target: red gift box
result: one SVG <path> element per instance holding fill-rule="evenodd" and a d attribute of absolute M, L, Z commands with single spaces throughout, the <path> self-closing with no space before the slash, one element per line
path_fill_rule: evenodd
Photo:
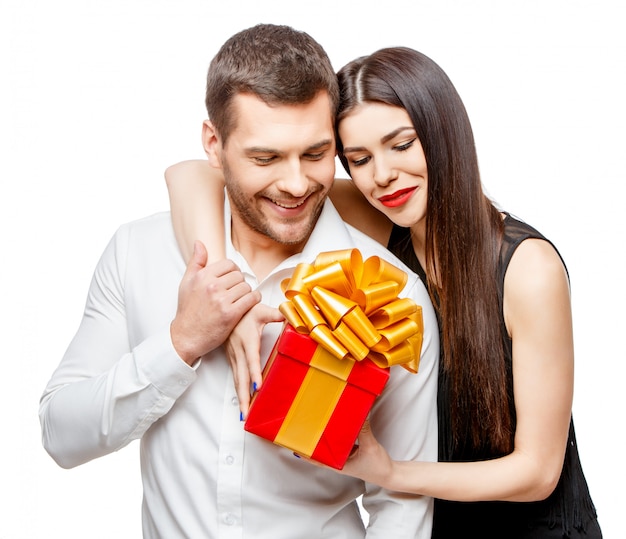
<path fill-rule="evenodd" d="M 389 377 L 389 366 L 401 365 L 412 373 L 417 372 L 423 333 L 421 308 L 410 299 L 397 297 L 408 279 L 405 272 L 379 257 L 371 257 L 364 262 L 358 249 L 319 253 L 313 264 L 299 263 L 291 278 L 283 281 L 282 288 L 288 300 L 279 306 L 287 322 L 264 369 L 262 389 L 253 397 L 244 429 L 298 453 L 338 469 L 342 468 L 352 449 L 361 427 L 376 398 L 382 391 Z"/>
<path fill-rule="evenodd" d="M 361 428 L 376 398 L 382 391 L 389 377 L 389 369 L 379 367 L 367 358 L 359 362 L 349 358 L 339 360 L 306 335 L 298 333 L 287 323 L 277 342 L 263 371 L 263 383 L 260 391 L 254 395 L 244 429 L 302 455 L 340 470 L 349 456 Z"/>

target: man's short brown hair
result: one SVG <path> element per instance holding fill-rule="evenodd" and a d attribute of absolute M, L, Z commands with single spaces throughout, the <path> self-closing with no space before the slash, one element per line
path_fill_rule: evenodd
<path fill-rule="evenodd" d="M 205 103 L 210 118 L 224 145 L 230 133 L 234 128 L 236 119 L 232 112 L 232 100 L 238 93 L 251 93 L 270 105 L 308 104 L 320 91 L 326 91 L 330 98 L 332 119 L 334 123 L 339 97 L 337 78 L 330 61 L 324 50 L 311 36 L 288 26 L 261 24 L 237 33 L 226 41 L 212 61 L 208 71 Z"/>

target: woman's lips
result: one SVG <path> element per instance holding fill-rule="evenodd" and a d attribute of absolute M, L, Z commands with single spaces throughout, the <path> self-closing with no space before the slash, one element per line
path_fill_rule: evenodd
<path fill-rule="evenodd" d="M 397 207 L 402 205 L 407 202 L 417 187 L 412 187 L 410 188 L 402 189 L 395 192 L 389 195 L 382 196 L 378 199 L 380 203 L 387 207 Z"/>

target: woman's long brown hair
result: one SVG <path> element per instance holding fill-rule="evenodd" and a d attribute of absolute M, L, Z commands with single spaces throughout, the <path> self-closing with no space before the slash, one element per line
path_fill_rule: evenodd
<path fill-rule="evenodd" d="M 338 123 L 358 105 L 368 102 L 376 102 L 404 108 L 411 119 L 425 153 L 428 176 L 425 258 L 428 289 L 440 319 L 443 373 L 449 382 L 449 399 L 445 399 L 450 419 L 451 447 L 446 450 L 453 455 L 463 455 L 467 450 L 495 455 L 506 454 L 512 450 L 514 431 L 503 339 L 497 269 L 503 229 L 500 213 L 483 192 L 472 130 L 466 110 L 452 82 L 436 63 L 421 53 L 408 48 L 396 47 L 382 50 L 349 63 L 338 73 L 341 92 Z M 349 173 L 348 164 L 341 154 L 342 146 L 338 140 L 339 155 Z"/>

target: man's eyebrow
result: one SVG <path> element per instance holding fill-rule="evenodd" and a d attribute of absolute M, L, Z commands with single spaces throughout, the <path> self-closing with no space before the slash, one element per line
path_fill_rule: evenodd
<path fill-rule="evenodd" d="M 332 139 L 326 139 L 316 143 L 309 147 L 305 150 L 306 152 L 318 150 L 323 148 L 332 144 Z"/>
<path fill-rule="evenodd" d="M 266 147 L 254 146 L 245 149 L 245 152 L 250 154 L 255 153 L 270 154 L 274 154 L 281 153 L 277 150 L 272 148 Z"/>
<path fill-rule="evenodd" d="M 396 136 L 406 130 L 414 130 L 413 126 L 401 126 L 380 138 L 380 142 L 383 144 L 394 138 Z M 352 147 L 344 147 L 343 153 L 358 152 L 366 151 L 367 149 L 361 146 L 354 146 Z"/>
<path fill-rule="evenodd" d="M 245 149 L 246 153 L 276 154 L 279 155 L 283 152 L 273 148 L 257 146 L 253 146 Z M 310 146 L 305 149 L 304 153 L 318 150 L 323 148 L 332 144 L 333 140 L 331 139 L 325 139 Z"/>

